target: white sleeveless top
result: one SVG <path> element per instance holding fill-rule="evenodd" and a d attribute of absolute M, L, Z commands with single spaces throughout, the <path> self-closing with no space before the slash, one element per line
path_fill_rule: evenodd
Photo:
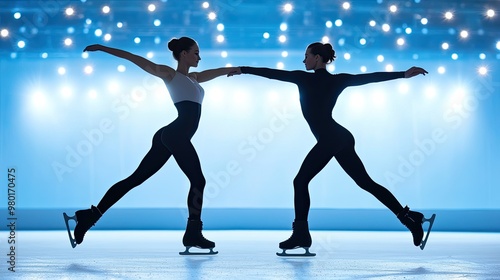
<path fill-rule="evenodd" d="M 204 96 L 204 90 L 197 81 L 177 71 L 176 71 L 174 76 L 172 80 L 168 83 L 164 80 L 170 95 L 173 103 L 177 103 L 183 101 L 190 101 L 202 104 Z"/>

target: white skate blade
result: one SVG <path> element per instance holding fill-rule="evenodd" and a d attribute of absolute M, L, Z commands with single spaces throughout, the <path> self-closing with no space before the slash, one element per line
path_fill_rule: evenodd
<path fill-rule="evenodd" d="M 179 255 L 213 255 L 218 254 L 218 251 L 213 251 L 213 248 L 206 248 L 209 250 L 208 252 L 204 251 L 195 251 L 191 252 L 190 249 L 192 248 L 196 248 L 204 250 L 207 250 L 198 247 L 192 246 L 186 246 L 185 249 L 186 247 L 185 251 L 181 252 L 179 252 Z"/>
<path fill-rule="evenodd" d="M 431 231 L 436 215 L 437 214 L 433 214 L 429 219 L 424 218 L 422 222 L 422 223 L 429 222 L 429 225 L 426 236 L 425 237 L 421 243 L 420 247 L 422 251 L 424 249 L 427 242 L 427 240 Z"/>
<path fill-rule="evenodd" d="M 71 234 L 68 221 L 71 220 L 77 221 L 76 219 L 76 215 L 71 217 L 70 217 L 65 213 L 63 211 L 63 218 L 64 216 L 65 224 L 67 229 L 68 235 L 72 248 L 75 248 L 76 246 L 77 245 L 75 240 Z"/>
<path fill-rule="evenodd" d="M 296 247 L 298 248 L 290 249 L 281 249 L 283 250 L 281 253 L 277 252 L 276 255 L 282 257 L 312 257 L 317 255 L 314 253 L 309 252 L 309 247 Z M 288 253 L 285 251 L 290 250 L 294 250 L 299 249 L 302 248 L 306 251 L 305 252 L 301 254 L 295 253 Z"/>

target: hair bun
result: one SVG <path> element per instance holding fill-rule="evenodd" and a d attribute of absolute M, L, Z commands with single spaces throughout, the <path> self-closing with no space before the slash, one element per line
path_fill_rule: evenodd
<path fill-rule="evenodd" d="M 168 49 L 173 52 L 175 52 L 176 51 L 178 47 L 179 39 L 175 38 L 171 40 L 170 40 L 168 44 Z"/>

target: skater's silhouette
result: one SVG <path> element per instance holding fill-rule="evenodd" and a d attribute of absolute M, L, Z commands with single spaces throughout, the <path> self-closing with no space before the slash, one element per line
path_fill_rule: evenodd
<path fill-rule="evenodd" d="M 199 46 L 193 39 L 186 37 L 170 40 L 168 46 L 178 63 L 176 70 L 168 66 L 154 63 L 144 58 L 126 51 L 96 44 L 88 46 L 83 51 L 102 51 L 130 61 L 138 66 L 148 73 L 160 78 L 165 82 L 179 115 L 174 121 L 158 130 L 153 136 L 151 148 L 134 172 L 127 178 L 113 185 L 106 193 L 96 207 L 92 205 L 90 209 L 76 211 L 74 218 L 77 222 L 74 232 L 74 240 L 70 237 L 73 247 L 82 242 L 85 234 L 107 210 L 133 188 L 141 184 L 155 173 L 173 156 L 181 169 L 190 180 L 190 188 L 187 201 L 189 215 L 186 229 L 183 240 L 187 252 L 190 246 L 210 249 L 215 246 L 214 242 L 205 239 L 201 233 L 202 229 L 201 215 L 203 200 L 203 194 L 206 181 L 201 169 L 200 161 L 191 140 L 197 129 L 201 114 L 201 104 L 205 93 L 199 83 L 208 81 L 222 75 L 227 75 L 237 68 L 221 68 L 208 70 L 200 72 L 189 72 L 190 67 L 197 67 L 200 60 Z M 66 225 L 70 218 L 65 215 Z"/>
<path fill-rule="evenodd" d="M 422 223 L 426 220 L 421 213 L 412 211 L 401 205 L 391 192 L 371 179 L 354 148 L 355 141 L 351 133 L 332 118 L 332 111 L 340 94 L 346 87 L 390 80 L 400 78 L 409 78 L 421 74 L 426 75 L 427 71 L 418 67 L 413 67 L 403 72 L 380 72 L 356 75 L 350 74 L 340 74 L 332 75 L 326 69 L 326 65 L 335 59 L 335 52 L 330 44 L 312 43 L 307 48 L 303 62 L 307 70 L 314 70 L 314 72 L 298 71 L 288 71 L 265 68 L 240 67 L 241 73 L 251 74 L 282 81 L 294 83 L 298 86 L 302 113 L 310 128 L 317 142 L 305 158 L 293 182 L 294 196 L 295 220 L 293 224 L 293 235 L 287 240 L 280 243 L 280 249 L 289 249 L 300 247 L 309 248 L 312 242 L 309 232 L 307 219 L 310 206 L 310 198 L 308 188 L 309 183 L 327 164 L 334 157 L 343 169 L 360 187 L 373 195 L 396 215 L 403 224 L 410 229 L 413 235 L 413 241 L 416 246 L 421 245 L 423 237 Z"/>

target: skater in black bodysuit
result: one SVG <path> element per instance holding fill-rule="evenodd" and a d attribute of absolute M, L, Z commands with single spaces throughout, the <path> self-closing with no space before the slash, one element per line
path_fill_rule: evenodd
<path fill-rule="evenodd" d="M 332 62 L 335 57 L 335 52 L 330 44 L 314 43 L 307 47 L 304 62 L 307 70 L 314 70 L 314 72 L 277 70 L 266 68 L 240 67 L 241 73 L 252 74 L 272 79 L 294 83 L 298 86 L 302 113 L 317 141 L 304 160 L 293 182 L 294 188 L 294 197 L 295 219 L 293 226 L 293 235 L 287 240 L 280 243 L 280 249 L 290 249 L 298 247 L 309 248 L 312 242 L 307 221 L 310 204 L 308 184 L 327 164 L 334 157 L 343 169 L 360 187 L 373 195 L 396 215 L 412 232 L 415 246 L 421 245 L 423 235 L 422 222 L 423 216 L 420 212 L 409 211 L 408 207 L 403 207 L 389 190 L 378 184 L 371 179 L 354 148 L 355 141 L 351 133 L 332 118 L 332 111 L 341 92 L 347 87 L 402 78 L 409 78 L 420 74 L 424 75 L 428 72 L 421 68 L 413 67 L 404 72 L 381 72 L 355 75 L 349 74 L 340 74 L 332 75 L 326 69 L 326 64 Z"/>
<path fill-rule="evenodd" d="M 98 45 L 87 46 L 84 51 L 102 51 L 130 61 L 149 73 L 160 78 L 165 82 L 178 113 L 178 117 L 170 124 L 158 130 L 154 135 L 152 141 L 152 146 L 136 170 L 127 178 L 113 185 L 107 192 L 97 206 L 93 206 L 89 209 L 77 211 L 76 216 L 77 223 L 74 233 L 76 244 L 72 243 L 73 247 L 82 242 L 85 234 L 106 211 L 129 191 L 142 183 L 154 174 L 173 156 L 181 169 L 187 176 L 191 185 L 187 200 L 189 215 L 183 242 L 186 247 L 214 248 L 215 243 L 204 238 L 201 232 L 202 228 L 201 215 L 204 188 L 206 183 L 197 153 L 191 142 L 192 138 L 198 127 L 201 114 L 201 105 L 204 95 L 204 90 L 198 83 L 205 82 L 222 75 L 227 75 L 237 68 L 222 68 L 189 73 L 190 67 L 196 67 L 200 59 L 198 45 L 193 39 L 186 37 L 170 40 L 168 46 L 178 63 L 176 70 L 168 66 L 156 64 L 144 58 L 122 50 Z"/>

